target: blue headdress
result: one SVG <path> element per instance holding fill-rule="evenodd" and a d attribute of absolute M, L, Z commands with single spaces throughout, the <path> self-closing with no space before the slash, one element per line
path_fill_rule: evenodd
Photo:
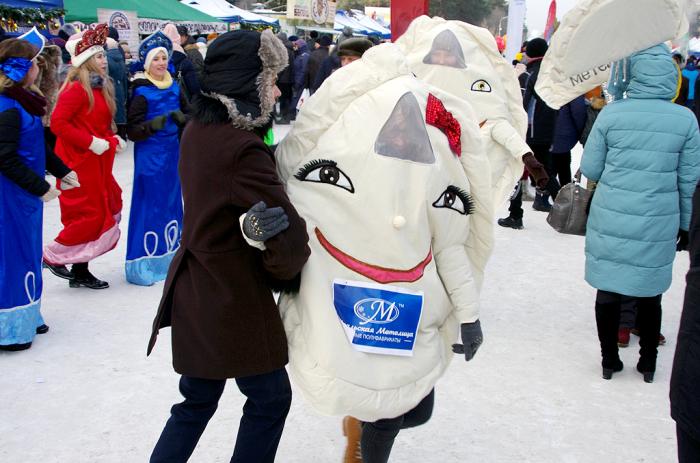
<path fill-rule="evenodd" d="M 171 41 L 161 30 L 143 40 L 139 48 L 139 61 L 144 65 L 148 54 L 153 49 L 161 47 L 167 49 L 168 58 L 172 56 L 173 45 Z"/>
<path fill-rule="evenodd" d="M 27 41 L 37 49 L 36 54 L 30 59 L 19 57 L 11 57 L 0 63 L 0 71 L 8 78 L 14 82 L 18 83 L 23 80 L 32 66 L 32 59 L 39 55 L 45 46 L 46 40 L 44 36 L 40 34 L 35 26 L 33 29 L 17 38 L 19 39 Z"/>
<path fill-rule="evenodd" d="M 149 52 L 157 48 L 164 48 L 166 49 L 169 60 L 172 54 L 173 48 L 172 41 L 161 31 L 157 31 L 157 32 L 149 36 L 142 41 L 139 47 L 138 53 L 139 61 L 132 66 L 131 71 L 134 73 L 144 71 L 147 57 Z"/>
<path fill-rule="evenodd" d="M 30 31 L 18 37 L 18 39 L 24 40 L 28 42 L 34 46 L 37 50 L 36 55 L 32 58 L 36 58 L 42 51 L 46 43 L 46 38 L 40 33 L 36 27 L 33 27 Z"/>

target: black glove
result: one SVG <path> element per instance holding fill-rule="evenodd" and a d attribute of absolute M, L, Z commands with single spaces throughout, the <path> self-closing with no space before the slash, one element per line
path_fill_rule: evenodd
<path fill-rule="evenodd" d="M 153 132 L 158 131 L 164 129 L 165 126 L 167 122 L 167 116 L 163 115 L 154 118 L 147 122 L 148 125 Z"/>
<path fill-rule="evenodd" d="M 177 125 L 181 127 L 182 126 L 187 122 L 187 118 L 185 114 L 180 110 L 176 110 L 169 113 L 169 115 Z"/>
<path fill-rule="evenodd" d="M 479 320 L 472 323 L 465 323 L 461 324 L 461 336 L 462 344 L 453 344 L 452 348 L 454 353 L 459 354 L 464 354 L 466 361 L 470 361 L 473 358 L 483 341 L 483 335 Z"/>
<path fill-rule="evenodd" d="M 536 159 L 533 153 L 528 153 L 524 155 L 523 154 L 522 159 L 529 173 L 534 177 L 536 185 L 543 190 L 546 187 L 549 181 L 549 176 L 546 170 L 542 164 Z"/>
<path fill-rule="evenodd" d="M 275 236 L 289 227 L 288 217 L 282 207 L 277 207 L 268 209 L 265 203 L 261 201 L 253 206 L 246 214 L 243 224 L 243 231 L 250 240 L 263 242 Z"/>
<path fill-rule="evenodd" d="M 677 252 L 683 251 L 687 251 L 689 242 L 689 236 L 688 231 L 680 229 L 679 229 L 677 237 L 677 246 L 676 248 Z"/>

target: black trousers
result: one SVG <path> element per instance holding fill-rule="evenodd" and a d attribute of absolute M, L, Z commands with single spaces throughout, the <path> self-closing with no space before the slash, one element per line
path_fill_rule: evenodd
<path fill-rule="evenodd" d="M 247 398 L 240 423 L 234 451 L 230 462 L 235 463 L 273 463 L 291 403 L 291 389 L 286 369 L 279 369 L 267 374 L 235 379 L 239 389 Z M 176 463 L 188 461 L 210 419 L 217 409 L 219 400 L 224 390 L 226 380 L 213 380 L 181 376 L 179 387 L 185 402 L 173 405 L 170 416 L 151 456 L 150 463 Z"/>
<path fill-rule="evenodd" d="M 280 118 L 290 120 L 292 116 L 293 86 L 293 83 L 278 83 L 277 85 L 280 90 L 281 94 L 279 99 L 280 105 Z"/>
<path fill-rule="evenodd" d="M 597 330 L 600 343 L 604 367 L 611 367 L 613 363 L 619 359 L 617 341 L 617 337 L 620 321 L 621 305 L 635 301 L 637 309 L 637 323 L 640 334 L 640 363 L 644 367 L 644 371 L 655 371 L 655 366 L 662 315 L 661 302 L 662 295 L 651 297 L 632 297 L 602 290 L 598 290 L 596 299 L 595 310 Z"/>
<path fill-rule="evenodd" d="M 678 459 L 679 463 L 700 463 L 700 442 L 684 430 L 681 426 L 676 424 L 678 452 Z"/>
<path fill-rule="evenodd" d="M 551 153 L 552 170 L 557 176 L 559 185 L 562 186 L 572 182 L 571 164 L 571 152 L 569 151 L 564 153 Z"/>
<path fill-rule="evenodd" d="M 363 463 L 387 463 L 393 446 L 394 441 L 400 430 L 419 426 L 427 422 L 431 417 L 434 406 L 434 389 L 413 409 L 405 414 L 395 418 L 389 419 L 384 419 L 371 423 L 363 423 L 362 429 L 361 450 Z"/>

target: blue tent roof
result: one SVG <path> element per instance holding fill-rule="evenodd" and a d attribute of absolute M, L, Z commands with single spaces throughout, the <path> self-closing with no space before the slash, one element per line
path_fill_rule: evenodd
<path fill-rule="evenodd" d="M 3 0 L 3 4 L 7 6 L 18 8 L 41 8 L 50 9 L 63 8 L 63 0 Z"/>

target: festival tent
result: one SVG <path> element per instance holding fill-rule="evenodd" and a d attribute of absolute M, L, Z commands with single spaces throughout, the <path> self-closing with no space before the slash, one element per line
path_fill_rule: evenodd
<path fill-rule="evenodd" d="M 239 8 L 229 3 L 225 0 L 180 0 L 180 3 L 206 14 L 215 17 L 224 22 L 231 23 L 241 23 L 257 25 L 263 25 L 265 24 L 279 27 L 279 21 Z"/>
<path fill-rule="evenodd" d="M 182 21 L 208 23 L 221 23 L 219 19 L 192 9 L 176 1 L 162 0 L 150 0 L 146 1 L 130 0 L 99 0 L 99 8 L 106 9 L 136 11 L 139 18 L 144 18 L 175 21 L 174 22 Z M 87 24 L 97 22 L 97 7 L 95 0 L 64 0 L 64 6 L 66 10 L 66 21 L 71 22 L 77 21 Z"/>
<path fill-rule="evenodd" d="M 550 107 L 557 109 L 577 97 L 595 88 L 608 80 L 612 63 L 625 58 L 632 54 L 658 44 L 683 36 L 688 30 L 689 26 L 684 10 L 685 0 L 581 0 L 568 13 L 553 36 L 548 50 L 543 60 L 536 88 L 537 93 Z"/>
<path fill-rule="evenodd" d="M 362 15 L 356 15 L 352 16 L 344 11 L 337 11 L 335 16 L 334 27 L 335 31 L 341 31 L 346 27 L 350 27 L 356 35 L 362 35 L 366 36 L 371 35 L 377 35 L 383 38 L 390 38 L 390 31 L 376 23 L 372 19 Z"/>
<path fill-rule="evenodd" d="M 8 6 L 14 8 L 39 8 L 50 9 L 63 8 L 63 0 L 4 0 L 1 2 L 3 6 Z"/>
<path fill-rule="evenodd" d="M 375 31 L 375 35 L 379 35 L 385 39 L 389 39 L 391 36 L 391 30 L 370 17 L 366 15 L 362 12 L 358 10 L 352 10 L 353 18 L 363 26 L 370 30 Z"/>

